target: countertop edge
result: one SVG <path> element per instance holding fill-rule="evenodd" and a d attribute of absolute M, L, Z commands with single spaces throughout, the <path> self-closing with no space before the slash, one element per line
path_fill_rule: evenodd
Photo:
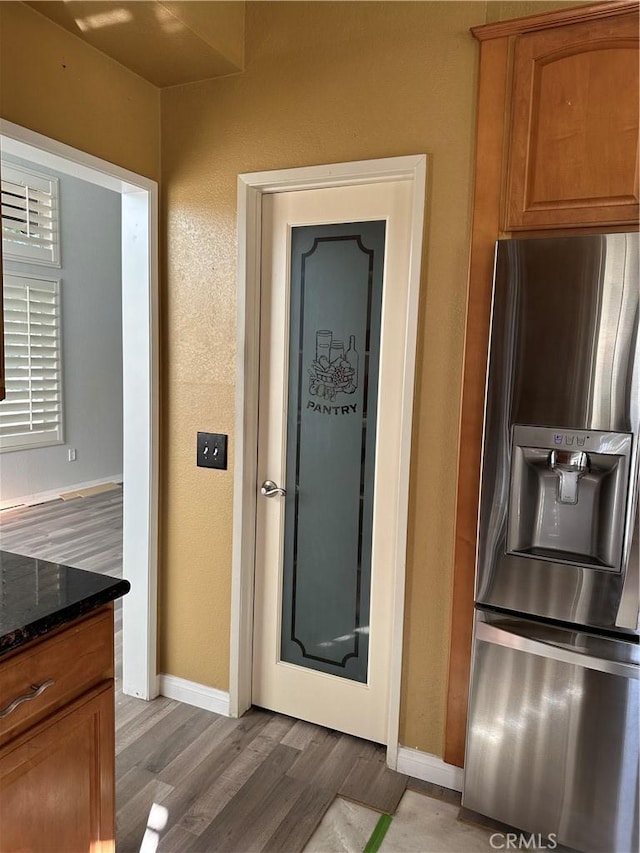
<path fill-rule="evenodd" d="M 63 607 L 9 632 L 0 637 L 0 657 L 26 644 L 43 636 L 61 626 L 67 624 L 108 603 L 127 594 L 131 588 L 130 581 L 113 577 L 113 585 L 88 595 L 84 598 Z"/>

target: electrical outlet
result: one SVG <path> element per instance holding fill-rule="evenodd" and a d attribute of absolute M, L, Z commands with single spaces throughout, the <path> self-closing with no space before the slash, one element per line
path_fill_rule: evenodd
<path fill-rule="evenodd" d="M 220 469 L 227 469 L 227 444 L 228 436 L 225 434 L 217 434 L 211 433 L 197 432 L 197 466 Z"/>
<path fill-rule="evenodd" d="M 77 450 L 74 448 L 69 448 L 68 451 L 68 461 L 71 462 L 75 462 L 77 457 Z"/>

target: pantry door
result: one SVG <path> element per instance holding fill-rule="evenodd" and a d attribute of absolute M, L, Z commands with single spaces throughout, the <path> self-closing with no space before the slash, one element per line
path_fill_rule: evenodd
<path fill-rule="evenodd" d="M 257 705 L 380 743 L 387 741 L 399 482 L 411 237 L 412 183 L 402 180 L 354 186 L 265 194 L 262 203 L 262 229 L 257 518 L 252 702 Z"/>

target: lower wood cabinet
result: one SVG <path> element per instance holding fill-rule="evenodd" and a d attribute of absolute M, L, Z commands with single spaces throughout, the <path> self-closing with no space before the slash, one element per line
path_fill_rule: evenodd
<path fill-rule="evenodd" d="M 75 702 L 0 750 L 0 849 L 5 853 L 12 851 L 29 851 L 36 853 L 106 852 L 115 849 L 114 828 L 114 687 L 109 683 Z"/>
<path fill-rule="evenodd" d="M 0 711 L 4 710 L 0 727 L 0 853 L 110 853 L 115 850 L 115 715 L 113 669 L 113 606 L 109 605 L 13 652 L 0 661 Z"/>

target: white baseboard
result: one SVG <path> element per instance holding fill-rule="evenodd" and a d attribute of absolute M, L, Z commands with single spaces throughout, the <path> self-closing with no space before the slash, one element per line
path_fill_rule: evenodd
<path fill-rule="evenodd" d="M 123 483 L 123 474 L 119 473 L 95 480 L 66 485 L 62 485 L 54 489 L 28 495 L 0 501 L 0 510 L 24 506 L 29 506 L 48 502 L 59 499 L 61 495 L 65 493 L 89 488 L 113 482 L 118 483 Z"/>
<path fill-rule="evenodd" d="M 462 791 L 463 781 L 463 769 L 446 763 L 438 757 L 418 750 L 400 746 L 398 750 L 397 763 L 397 771 L 431 783 L 457 791 Z"/>
<path fill-rule="evenodd" d="M 225 716 L 230 716 L 230 698 L 228 692 L 223 691 L 181 678 L 161 673 L 158 677 L 160 695 Z"/>

